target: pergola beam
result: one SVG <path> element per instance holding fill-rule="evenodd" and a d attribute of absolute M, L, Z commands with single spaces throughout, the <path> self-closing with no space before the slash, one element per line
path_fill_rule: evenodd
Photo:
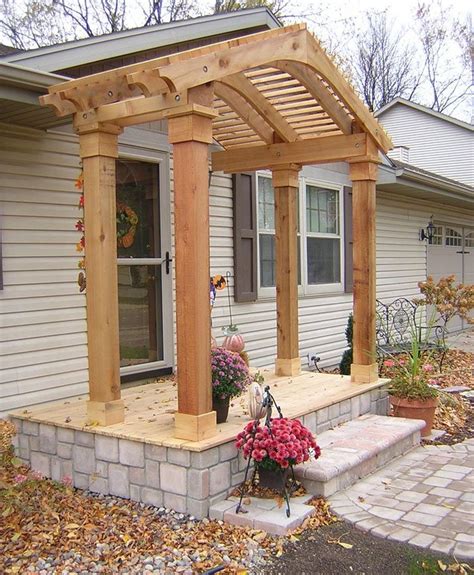
<path fill-rule="evenodd" d="M 367 156 L 367 134 L 354 134 L 347 135 L 325 136 L 310 138 L 289 143 L 282 143 L 216 152 L 212 153 L 212 165 L 214 171 L 223 171 L 227 173 L 233 173 L 266 169 L 276 166 L 290 164 L 309 165 L 329 162 L 346 161 L 352 158 Z"/>
<path fill-rule="evenodd" d="M 225 102 L 237 115 L 243 121 L 265 142 L 269 144 L 273 142 L 273 130 L 257 112 L 252 107 L 243 97 L 230 87 L 219 82 L 215 82 L 214 86 L 216 96 Z"/>
<path fill-rule="evenodd" d="M 94 110 L 76 114 L 74 125 L 77 127 L 88 125 L 95 122 L 104 123 L 112 123 L 122 127 L 161 120 L 171 115 L 175 114 L 177 109 L 183 109 L 188 106 L 188 112 L 199 111 L 200 104 L 188 104 L 187 91 L 176 93 L 159 95 L 147 98 L 143 97 L 105 105 L 101 106 Z"/>
<path fill-rule="evenodd" d="M 298 134 L 262 93 L 246 78 L 244 74 L 240 73 L 235 75 L 229 76 L 222 80 L 223 84 L 230 87 L 241 95 L 254 110 L 270 125 L 278 136 L 285 142 L 294 142 L 299 138 Z"/>
<path fill-rule="evenodd" d="M 274 63 L 276 67 L 286 72 L 299 81 L 308 91 L 321 106 L 330 117 L 339 127 L 344 134 L 352 134 L 352 120 L 347 114 L 341 106 L 328 91 L 327 88 L 316 74 L 305 65 L 298 62 L 283 61 Z"/>
<path fill-rule="evenodd" d="M 371 135 L 374 140 L 382 150 L 387 151 L 392 148 L 392 143 L 389 137 L 365 105 L 356 94 L 353 87 L 349 83 L 342 75 L 341 71 L 337 67 L 324 50 L 314 36 L 308 33 L 308 54 L 307 65 L 312 68 L 326 80 L 333 90 L 354 116 L 357 123 L 364 126 L 364 130 Z"/>
<path fill-rule="evenodd" d="M 286 59 L 298 61 L 307 61 L 306 41 L 308 33 L 304 26 L 288 27 L 286 34 L 268 35 L 263 43 L 256 48 L 245 42 L 245 37 L 242 42 L 228 41 L 219 46 L 215 44 L 215 51 L 211 53 L 204 51 L 202 55 L 187 58 L 175 59 L 166 64 L 161 63 L 155 68 L 161 78 L 166 81 L 171 91 L 182 90 L 213 81 L 219 80 L 247 69 L 263 65 L 275 59 Z M 144 80 L 143 75 L 133 73 L 128 76 L 129 82 L 143 84 Z"/>

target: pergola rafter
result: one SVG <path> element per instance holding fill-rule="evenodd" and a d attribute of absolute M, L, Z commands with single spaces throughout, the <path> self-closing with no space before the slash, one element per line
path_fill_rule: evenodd
<path fill-rule="evenodd" d="M 59 116 L 73 115 L 84 161 L 84 184 L 86 203 L 96 208 L 85 212 L 89 347 L 105 339 L 110 342 L 108 356 L 89 350 L 91 410 L 102 424 L 114 423 L 121 417 L 117 357 L 116 297 L 104 297 L 103 289 L 110 289 L 115 277 L 110 265 L 103 264 L 116 256 L 115 219 L 113 195 L 114 159 L 117 155 L 117 135 L 124 127 L 167 118 L 170 138 L 174 150 L 178 399 L 176 435 L 184 439 L 201 439 L 215 432 L 215 416 L 211 409 L 210 382 L 210 330 L 208 302 L 209 270 L 208 145 L 216 142 L 223 150 L 212 153 L 213 169 L 233 172 L 271 168 L 275 187 L 277 283 L 277 374 L 292 375 L 299 373 L 297 283 L 297 203 L 298 173 L 302 165 L 341 161 L 349 161 L 354 188 L 354 304 L 355 315 L 353 381 L 371 381 L 377 377 L 375 361 L 375 232 L 374 228 L 375 184 L 379 150 L 386 151 L 392 146 L 389 138 L 305 25 L 293 25 L 143 62 L 61 83 L 50 88 L 41 104 L 52 106 Z M 192 281 L 192 293 L 181 288 Z M 107 309 L 95 315 L 99 305 Z M 99 200 L 105 189 L 107 201 Z"/>

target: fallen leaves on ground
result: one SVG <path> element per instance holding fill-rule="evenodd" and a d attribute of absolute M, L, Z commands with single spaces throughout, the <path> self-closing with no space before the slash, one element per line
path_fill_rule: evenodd
<path fill-rule="evenodd" d="M 172 522 L 167 514 L 160 515 L 158 509 L 118 498 L 90 496 L 84 492 L 39 476 L 24 466 L 13 466 L 11 456 L 0 465 L 0 561 L 0 573 L 28 573 L 27 567 L 39 559 L 56 558 L 81 554 L 81 565 L 95 564 L 103 567 L 103 573 L 121 572 L 137 564 L 137 558 L 148 556 L 194 556 L 192 568 L 196 574 L 226 562 L 225 574 L 245 572 L 245 562 L 255 549 L 264 549 L 266 555 L 282 555 L 285 542 L 297 539 L 303 529 L 317 527 L 334 521 L 326 501 L 316 498 L 310 503 L 316 507 L 316 514 L 307 520 L 303 526 L 287 538 L 272 537 L 263 531 L 229 525 L 219 521 L 191 521 L 187 516 L 179 515 L 182 520 L 176 525 L 176 515 Z M 61 559 L 52 572 L 60 574 L 67 563 Z"/>
<path fill-rule="evenodd" d="M 449 565 L 445 564 L 443 561 L 439 560 L 437 562 L 439 568 L 442 572 L 453 573 L 459 575 L 468 575 L 468 571 L 470 572 L 474 572 L 474 569 L 470 567 L 467 563 L 461 563 L 457 562 Z"/>
<path fill-rule="evenodd" d="M 69 551 L 80 553 L 85 563 L 92 562 L 103 565 L 105 573 L 118 572 L 127 565 L 133 565 L 134 558 L 144 555 L 168 555 L 185 554 L 189 556 L 199 553 L 199 559 L 192 564 L 197 573 L 223 563 L 223 556 L 227 555 L 230 559 L 226 573 L 235 573 L 242 570 L 242 560 L 249 554 L 249 549 L 261 546 L 270 549 L 276 545 L 271 538 L 262 538 L 260 531 L 231 526 L 217 521 L 196 522 L 185 519 L 177 530 L 168 522 L 166 517 L 160 517 L 156 508 L 141 506 L 137 503 L 116 498 L 97 498 L 50 480 L 33 478 L 27 468 L 0 468 L 0 478 L 6 487 L 0 491 L 0 546 L 2 550 L 0 557 L 0 573 L 25 573 L 28 565 L 39 558 L 56 557 Z"/>

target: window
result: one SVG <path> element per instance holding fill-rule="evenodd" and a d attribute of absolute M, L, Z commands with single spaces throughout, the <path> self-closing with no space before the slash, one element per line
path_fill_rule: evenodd
<path fill-rule="evenodd" d="M 466 232 L 465 235 L 465 239 L 464 246 L 465 248 L 470 247 L 470 248 L 474 247 L 474 231 L 470 232 Z"/>
<path fill-rule="evenodd" d="M 276 285 L 275 270 L 275 217 L 274 192 L 271 178 L 260 176 L 258 178 L 258 216 L 259 240 L 260 287 L 272 287 Z"/>
<path fill-rule="evenodd" d="M 299 284 L 304 292 L 318 291 L 321 286 L 329 286 L 331 290 L 341 287 L 341 225 L 340 190 L 331 189 L 305 182 L 300 188 L 298 199 L 298 234 L 300 238 L 298 245 L 298 270 Z M 276 281 L 275 273 L 276 267 L 275 244 L 275 200 L 271 177 L 259 174 L 257 180 L 259 271 L 259 286 L 261 290 L 275 287 Z M 300 218 L 300 210 L 304 217 Z"/>
<path fill-rule="evenodd" d="M 461 246 L 462 242 L 462 236 L 459 232 L 452 228 L 446 227 L 445 232 L 445 245 L 448 246 Z"/>
<path fill-rule="evenodd" d="M 340 283 L 341 278 L 339 205 L 339 192 L 335 190 L 330 190 L 306 184 L 306 242 L 307 264 L 307 282 L 311 285 Z"/>
<path fill-rule="evenodd" d="M 442 245 L 443 233 L 443 227 L 441 226 L 435 226 L 433 231 L 432 242 L 431 240 L 431 245 Z"/>

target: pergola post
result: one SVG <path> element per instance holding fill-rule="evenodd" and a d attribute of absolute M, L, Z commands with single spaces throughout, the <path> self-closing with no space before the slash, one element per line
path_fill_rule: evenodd
<path fill-rule="evenodd" d="M 352 182 L 353 270 L 353 362 L 351 366 L 351 380 L 355 383 L 369 383 L 378 380 L 378 366 L 376 360 L 376 183 L 378 168 L 378 159 L 375 155 L 360 161 L 355 160 L 350 163 L 350 175 Z"/>
<path fill-rule="evenodd" d="M 87 290 L 87 327 L 89 382 L 89 400 L 87 404 L 87 411 L 89 419 L 105 426 L 124 421 L 124 404 L 121 398 L 120 377 L 117 260 L 115 163 L 118 156 L 118 135 L 122 130 L 118 126 L 98 126 L 80 132 L 79 138 L 84 180 L 84 213 Z"/>
<path fill-rule="evenodd" d="M 298 311 L 298 243 L 297 228 L 298 222 L 297 205 L 299 184 L 298 177 L 300 166 L 293 164 L 272 169 L 272 175 L 275 198 L 276 290 L 277 325 L 277 355 L 275 367 L 275 374 L 283 376 L 291 376 L 298 375 L 301 371 L 301 362 L 299 354 Z"/>
<path fill-rule="evenodd" d="M 169 118 L 169 140 L 173 145 L 176 296 L 177 368 L 178 388 L 178 410 L 175 416 L 175 436 L 182 439 L 197 441 L 213 436 L 216 432 L 216 414 L 212 409 L 211 369 L 210 365 L 211 345 L 209 289 L 210 272 L 208 144 L 212 142 L 212 119 L 215 115 L 209 107 L 209 115 L 201 105 L 199 111 L 187 112 Z"/>

